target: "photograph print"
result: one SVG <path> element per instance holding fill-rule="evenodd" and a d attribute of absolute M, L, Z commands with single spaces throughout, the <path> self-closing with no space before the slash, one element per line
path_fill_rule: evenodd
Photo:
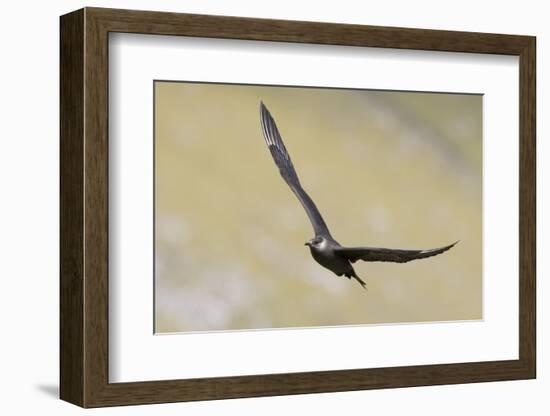
<path fill-rule="evenodd" d="M 159 80 L 154 82 L 155 233 L 154 318 L 156 334 L 214 331 L 303 328 L 482 320 L 482 94 L 469 94 L 211 83 Z"/>

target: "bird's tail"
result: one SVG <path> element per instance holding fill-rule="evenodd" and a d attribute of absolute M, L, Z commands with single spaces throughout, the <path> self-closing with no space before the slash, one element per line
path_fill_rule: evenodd
<path fill-rule="evenodd" d="M 357 276 L 353 276 L 361 285 L 363 288 L 363 289 L 367 290 L 366 284 L 362 279 Z"/>
<path fill-rule="evenodd" d="M 363 289 L 367 290 L 366 283 L 367 282 L 363 281 L 359 276 L 358 277 L 354 269 L 353 269 L 348 273 L 346 273 L 347 278 L 348 277 L 352 277 L 356 280 L 357 280 L 359 284 L 363 287 Z"/>

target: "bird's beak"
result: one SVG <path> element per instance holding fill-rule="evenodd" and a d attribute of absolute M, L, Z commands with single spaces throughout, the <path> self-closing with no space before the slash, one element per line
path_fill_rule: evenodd
<path fill-rule="evenodd" d="M 311 244 L 311 241 L 307 241 L 303 244 L 306 246 L 311 246 L 312 242 Z"/>

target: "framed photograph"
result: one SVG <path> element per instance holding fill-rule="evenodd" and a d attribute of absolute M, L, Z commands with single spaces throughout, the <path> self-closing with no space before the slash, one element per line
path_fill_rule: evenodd
<path fill-rule="evenodd" d="M 93 407 L 525 379 L 536 377 L 535 290 L 535 37 L 429 30 L 90 8 L 61 16 L 61 213 L 60 398 L 83 407 Z"/>

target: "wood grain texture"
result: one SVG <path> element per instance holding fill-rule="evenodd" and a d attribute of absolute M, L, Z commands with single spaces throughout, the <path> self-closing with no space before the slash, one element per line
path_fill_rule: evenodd
<path fill-rule="evenodd" d="M 91 8 L 87 8 L 62 16 L 61 22 L 61 398 L 84 407 L 91 407 L 277 395 L 297 394 L 533 378 L 536 374 L 535 297 L 535 103 L 535 38 L 523 36 L 320 23 Z M 514 55 L 520 58 L 520 266 L 519 274 L 520 312 L 519 360 L 315 372 L 126 383 L 108 383 L 108 52 L 108 32 L 116 32 L 306 43 Z"/>
<path fill-rule="evenodd" d="M 519 247 L 519 295 L 520 315 L 519 319 L 520 359 L 528 369 L 532 378 L 536 378 L 536 41 L 534 37 L 523 50 L 520 55 L 520 102 L 519 106 L 520 124 L 520 141 L 519 145 L 520 167 L 519 196 L 520 194 L 519 219 L 520 242 Z"/>
<path fill-rule="evenodd" d="M 288 42 L 375 47 L 497 54 L 519 54 L 529 41 L 530 37 L 525 36 L 419 29 L 311 22 L 203 15 L 142 11 L 136 11 L 94 8 L 87 8 L 86 11 L 99 21 L 106 30 L 114 32 L 137 33 L 235 39 L 241 39 Z"/>
<path fill-rule="evenodd" d="M 86 297 L 84 306 L 85 318 L 85 359 L 86 367 L 84 392 L 85 396 L 85 407 L 96 401 L 108 379 L 108 219 L 108 37 L 108 33 L 99 26 L 100 22 L 92 17 L 86 10 L 85 55 L 86 65 L 84 69 L 85 89 L 85 102 L 84 157 L 85 161 L 84 180 L 85 191 L 84 200 L 84 209 L 85 213 L 84 228 L 85 232 L 84 283 Z"/>
<path fill-rule="evenodd" d="M 83 379 L 85 372 L 83 355 L 84 341 L 84 321 L 83 306 L 84 302 L 83 275 L 84 238 L 83 219 L 84 213 L 82 208 L 84 195 L 83 178 L 84 159 L 83 155 L 84 121 L 83 107 L 84 103 L 84 80 L 83 76 L 84 60 L 84 11 L 78 11 L 61 19 L 60 28 L 60 205 L 60 398 L 83 406 Z"/>

